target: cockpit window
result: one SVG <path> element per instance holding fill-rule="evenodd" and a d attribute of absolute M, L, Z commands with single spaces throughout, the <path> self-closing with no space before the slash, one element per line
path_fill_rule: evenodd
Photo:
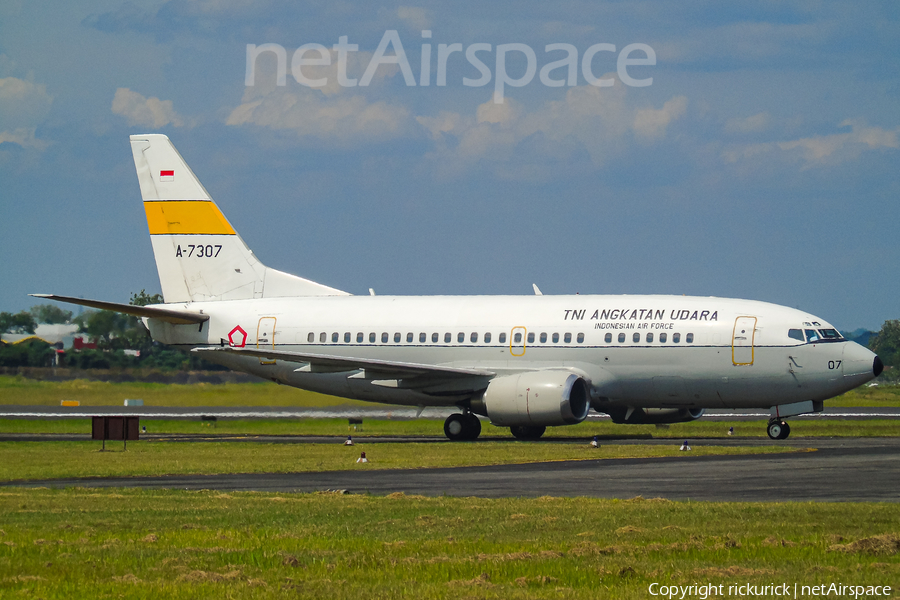
<path fill-rule="evenodd" d="M 789 329 L 788 336 L 789 338 L 804 342 L 805 340 L 802 329 Z"/>
<path fill-rule="evenodd" d="M 819 331 L 824 341 L 838 341 L 843 339 L 841 334 L 837 330 L 833 329 L 820 329 Z"/>
<path fill-rule="evenodd" d="M 806 329 L 805 331 L 808 343 L 811 343 L 819 341 L 820 337 L 816 330 L 810 329 Z"/>

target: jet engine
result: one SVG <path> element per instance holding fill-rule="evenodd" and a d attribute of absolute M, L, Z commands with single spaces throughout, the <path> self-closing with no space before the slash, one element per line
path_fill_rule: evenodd
<path fill-rule="evenodd" d="M 693 421 L 701 417 L 705 410 L 701 408 L 637 408 L 620 407 L 616 408 L 605 408 L 601 410 L 610 415 L 614 423 L 623 424 L 663 424 Z"/>
<path fill-rule="evenodd" d="M 590 400 L 590 384 L 582 377 L 569 371 L 544 370 L 528 372 L 492 379 L 481 398 L 472 401 L 471 409 L 476 413 L 488 416 L 493 424 L 499 426 L 553 426 L 579 423 L 587 417 Z"/>

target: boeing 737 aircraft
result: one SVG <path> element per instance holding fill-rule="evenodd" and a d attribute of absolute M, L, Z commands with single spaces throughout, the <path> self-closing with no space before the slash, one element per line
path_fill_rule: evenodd
<path fill-rule="evenodd" d="M 713 297 L 557 295 L 509 296 L 357 296 L 264 266 L 243 241 L 165 135 L 131 135 L 131 145 L 165 304 L 142 307 L 53 295 L 34 296 L 139 316 L 156 341 L 202 355 L 204 359 L 286 385 L 347 398 L 418 407 L 459 407 L 443 426 L 450 440 L 474 440 L 481 433 L 479 414 L 523 439 L 539 439 L 546 427 L 580 423 L 591 409 L 609 414 L 616 423 L 672 423 L 698 419 L 706 408 L 752 408 L 772 410 L 767 432 L 772 439 L 787 439 L 790 429 L 784 418 L 823 410 L 823 401 L 861 385 L 882 373 L 882 360 L 862 346 L 846 340 L 827 321 L 806 312 L 764 302 Z"/>

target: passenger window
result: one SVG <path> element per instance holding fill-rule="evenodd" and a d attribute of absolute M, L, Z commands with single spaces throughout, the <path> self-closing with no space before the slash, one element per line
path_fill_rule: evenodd
<path fill-rule="evenodd" d="M 472 332 L 470 336 L 470 342 L 473 343 L 477 343 L 478 339 L 478 333 L 476 332 Z"/>
<path fill-rule="evenodd" d="M 484 343 L 490 343 L 492 337 L 490 332 L 484 334 Z"/>
<path fill-rule="evenodd" d="M 459 343 L 463 343 L 465 339 L 465 335 L 464 332 L 459 332 L 457 336 L 458 342 Z"/>
<path fill-rule="evenodd" d="M 349 332 L 345 332 L 343 337 L 344 343 L 349 343 L 351 339 L 351 333 Z"/>
<path fill-rule="evenodd" d="M 554 344 L 559 342 L 559 335 L 558 333 L 554 333 L 552 336 L 552 341 Z"/>
<path fill-rule="evenodd" d="M 571 343 L 572 339 L 571 333 L 565 333 L 564 336 L 564 342 L 568 344 Z"/>
<path fill-rule="evenodd" d="M 506 333 L 504 332 L 499 335 L 499 343 L 501 344 L 505 344 L 506 342 Z"/>
<path fill-rule="evenodd" d="M 673 333 L 672 339 L 673 343 L 680 343 L 680 337 L 681 339 L 680 333 Z"/>
<path fill-rule="evenodd" d="M 310 332 L 308 335 L 308 342 L 312 343 L 313 342 L 315 341 L 315 336 L 313 332 Z"/>
<path fill-rule="evenodd" d="M 338 342 L 339 338 L 339 334 L 337 332 L 333 332 L 332 337 L 332 342 L 334 343 Z"/>
<path fill-rule="evenodd" d="M 663 333 L 660 333 L 659 340 L 660 343 L 666 343 L 667 339 L 667 333 Z"/>
<path fill-rule="evenodd" d="M 432 334 L 432 341 L 433 343 L 437 343 L 439 340 L 439 334 L 435 332 L 435 333 Z"/>
<path fill-rule="evenodd" d="M 811 329 L 804 330 L 807 338 L 807 342 L 811 343 L 819 340 L 819 336 L 816 331 Z"/>
<path fill-rule="evenodd" d="M 579 343 L 583 343 L 584 341 L 584 333 L 579 333 L 577 336 L 577 342 Z"/>
<path fill-rule="evenodd" d="M 685 339 L 686 343 L 690 344 L 693 343 L 694 339 L 694 335 L 693 333 L 690 333 L 686 334 Z"/>
<path fill-rule="evenodd" d="M 547 341 L 547 332 L 546 334 L 545 332 L 540 334 L 540 342 L 542 343 L 546 343 Z"/>
<path fill-rule="evenodd" d="M 648 343 L 652 343 L 654 339 L 654 335 L 652 332 L 648 332 L 646 335 L 646 342 Z"/>
<path fill-rule="evenodd" d="M 395 332 L 394 337 L 393 335 L 394 343 L 399 343 L 401 340 L 401 335 L 399 332 Z"/>
<path fill-rule="evenodd" d="M 328 335 L 324 332 L 321 332 L 319 338 L 321 343 L 327 342 L 326 341 L 326 335 Z"/>
<path fill-rule="evenodd" d="M 612 342 L 612 334 L 608 332 L 607 332 L 604 337 L 604 340 L 607 344 Z"/>
<path fill-rule="evenodd" d="M 381 335 L 381 342 L 384 343 L 388 343 L 389 339 L 389 335 L 387 332 L 383 332 Z"/>
<path fill-rule="evenodd" d="M 624 343 L 626 339 L 626 334 L 624 333 L 619 333 L 618 338 L 618 343 Z"/>
<path fill-rule="evenodd" d="M 373 332 L 372 331 L 369 335 L 369 342 L 371 343 L 375 343 L 376 339 L 376 334 Z"/>
<path fill-rule="evenodd" d="M 533 333 L 528 333 L 527 336 L 527 341 L 529 344 L 533 344 L 535 339 L 535 334 Z"/>
<path fill-rule="evenodd" d="M 522 334 L 520 333 L 515 333 L 514 338 L 514 343 L 518 344 L 522 342 Z"/>
<path fill-rule="evenodd" d="M 408 343 L 412 343 L 414 339 L 414 335 L 412 332 L 408 332 L 406 338 L 406 342 Z"/>
<path fill-rule="evenodd" d="M 632 337 L 633 343 L 638 343 L 640 340 L 640 334 L 636 332 L 635 332 Z"/>
<path fill-rule="evenodd" d="M 419 342 L 421 343 L 425 343 L 427 340 L 427 334 L 423 332 L 419 334 Z"/>
<path fill-rule="evenodd" d="M 449 344 L 451 342 L 452 338 L 451 333 L 447 332 L 444 336 L 444 342 L 445 344 Z"/>
<path fill-rule="evenodd" d="M 788 337 L 799 341 L 804 342 L 805 340 L 802 329 L 789 329 L 788 333 Z"/>

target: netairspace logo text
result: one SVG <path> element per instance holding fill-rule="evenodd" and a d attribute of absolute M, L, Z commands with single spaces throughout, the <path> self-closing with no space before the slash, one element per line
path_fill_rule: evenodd
<path fill-rule="evenodd" d="M 594 61 L 611 67 L 614 58 L 617 77 L 623 84 L 633 87 L 645 87 L 652 84 L 653 77 L 637 79 L 628 74 L 630 66 L 652 66 L 656 64 L 656 52 L 647 44 L 633 42 L 618 51 L 613 43 L 598 43 L 590 46 L 580 55 L 577 46 L 565 43 L 547 44 L 544 48 L 545 58 L 554 60 L 543 63 L 538 74 L 538 57 L 534 49 L 523 43 L 492 44 L 488 43 L 472 43 L 464 48 L 462 43 L 438 44 L 433 61 L 432 43 L 422 43 L 417 80 L 397 30 L 388 30 L 384 34 L 361 78 L 350 78 L 347 73 L 348 53 L 360 51 L 358 45 L 349 43 L 348 36 L 340 36 L 338 43 L 329 48 L 319 43 L 309 43 L 299 46 L 291 57 L 290 72 L 298 84 L 318 89 L 329 84 L 328 77 L 309 79 L 302 67 L 332 66 L 332 50 L 337 56 L 337 82 L 342 87 L 367 87 L 381 65 L 398 65 L 407 87 L 436 85 L 447 86 L 447 62 L 465 60 L 481 74 L 478 78 L 461 77 L 461 83 L 468 87 L 483 87 L 494 81 L 493 101 L 502 105 L 506 86 L 521 87 L 531 84 L 537 74 L 541 84 L 550 87 L 577 86 L 580 75 L 588 84 L 598 87 L 612 87 L 616 80 L 612 77 L 601 78 L 595 75 Z M 255 86 L 257 57 L 265 53 L 273 53 L 277 60 L 276 85 L 286 86 L 287 52 L 280 44 L 267 43 L 262 45 L 246 44 L 245 86 Z M 507 72 L 507 58 L 525 59 L 525 71 L 515 78 Z M 432 39 L 432 30 L 421 30 L 422 39 Z M 432 65 L 436 74 L 432 79 Z M 600 72 L 611 72 L 610 67 Z"/>

